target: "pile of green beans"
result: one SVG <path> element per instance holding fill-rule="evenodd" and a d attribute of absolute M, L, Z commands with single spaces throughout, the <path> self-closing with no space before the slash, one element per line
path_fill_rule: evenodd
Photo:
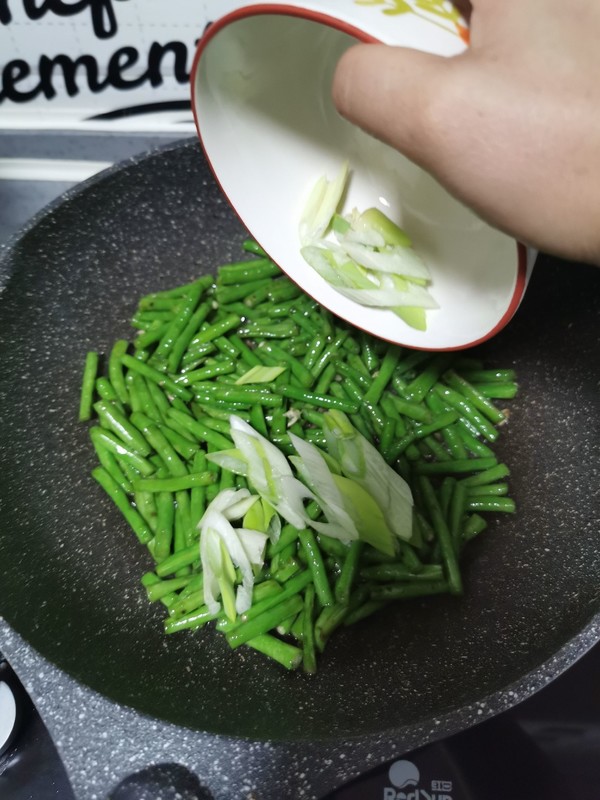
<path fill-rule="evenodd" d="M 473 357 L 405 350 L 362 333 L 334 318 L 279 271 L 254 242 L 246 241 L 246 260 L 218 267 L 216 279 L 210 275 L 170 290 L 143 296 L 131 323 L 138 332 L 132 342 L 118 340 L 104 360 L 91 351 L 86 357 L 78 419 L 96 421 L 89 433 L 100 463 L 91 474 L 118 507 L 153 562 L 141 581 L 151 602 L 160 602 L 167 610 L 165 633 L 198 629 L 213 621 L 233 649 L 244 645 L 265 654 L 287 668 L 315 672 L 318 658 L 335 629 L 355 624 L 395 600 L 464 591 L 460 565 L 464 546 L 487 527 L 484 513 L 514 512 L 515 504 L 508 496 L 508 467 L 497 460 L 492 447 L 507 416 L 493 401 L 512 399 L 518 389 L 512 369 L 491 369 Z M 288 431 L 324 447 L 322 411 L 333 408 L 344 411 L 358 430 L 410 484 L 415 502 L 412 544 L 398 541 L 396 554 L 390 557 L 357 540 L 350 545 L 285 523 L 278 541 L 267 546 L 265 565 L 256 579 L 251 608 L 232 622 L 222 613 L 211 615 L 204 604 L 198 524 L 209 502 L 223 489 L 248 486 L 245 479 L 206 460 L 207 453 L 233 447 L 228 419 L 232 413 L 240 416 L 287 454 L 293 453 Z M 283 371 L 271 383 L 235 383 L 255 366 L 280 367 Z M 314 501 L 306 509 L 314 520 L 322 514 Z"/>

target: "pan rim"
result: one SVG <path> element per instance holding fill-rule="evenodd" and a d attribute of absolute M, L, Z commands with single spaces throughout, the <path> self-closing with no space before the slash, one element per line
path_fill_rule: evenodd
<path fill-rule="evenodd" d="M 554 681 L 583 656 L 600 640 L 600 611 L 589 618 L 588 622 L 555 653 L 518 679 L 476 701 L 450 710 L 446 713 L 396 727 L 390 727 L 380 732 L 343 737 L 343 741 L 357 745 L 372 743 L 379 738 L 387 739 L 395 733 L 424 731 L 427 727 L 432 729 L 429 738 L 419 737 L 419 746 L 453 734 L 510 709 Z M 59 207 L 95 185 L 128 168 L 164 153 L 188 148 L 201 150 L 196 138 L 185 137 L 118 162 L 71 188 L 45 206 L 4 243 L 0 245 L 0 296 L 9 286 L 15 272 L 3 273 L 3 269 L 23 238 Z M 149 719 L 161 719 L 126 703 L 113 700 L 44 656 L 27 638 L 11 625 L 9 618 L 5 617 L 6 622 L 15 633 L 45 661 L 52 664 L 78 684 L 82 685 L 104 698 L 108 702 L 124 706 Z M 206 731 L 180 723 L 162 721 L 177 728 L 200 732 L 230 740 L 253 741 L 296 746 L 306 743 L 308 739 L 265 739 Z M 320 737 L 311 736 L 310 741 L 333 745 L 340 742 L 340 736 Z"/>

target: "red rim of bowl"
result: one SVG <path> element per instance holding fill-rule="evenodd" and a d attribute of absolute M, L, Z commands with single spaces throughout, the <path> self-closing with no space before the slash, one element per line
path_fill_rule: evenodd
<path fill-rule="evenodd" d="M 233 210 L 244 225 L 245 223 L 220 181 L 204 143 L 201 132 L 194 88 L 199 63 L 205 48 L 215 35 L 232 23 L 253 16 L 268 15 L 290 16 L 320 23 L 352 36 L 362 43 L 381 44 L 381 40 L 344 21 L 324 13 L 295 6 L 265 3 L 251 6 L 244 6 L 229 13 L 209 24 L 198 43 L 191 71 L 191 103 L 197 134 L 209 166 L 217 183 Z M 514 315 L 520 305 L 527 283 L 527 249 L 522 243 L 516 242 L 518 260 L 516 282 L 512 297 L 504 314 L 492 329 L 481 337 L 467 344 L 451 347 L 433 347 L 410 345 L 389 340 L 382 336 L 377 337 L 408 348 L 434 352 L 458 351 L 472 348 L 491 339 L 505 327 Z M 353 320 L 345 319 L 349 324 L 372 335 Z M 307 294 L 312 297 L 304 288 L 300 287 Z"/>

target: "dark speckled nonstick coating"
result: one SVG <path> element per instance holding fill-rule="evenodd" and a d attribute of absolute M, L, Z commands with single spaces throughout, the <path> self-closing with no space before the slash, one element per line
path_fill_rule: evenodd
<path fill-rule="evenodd" d="M 147 603 L 138 578 L 152 563 L 89 473 L 95 462 L 86 427 L 77 423 L 79 385 L 85 352 L 91 348 L 106 353 L 117 336 L 131 336 L 127 323 L 141 294 L 185 281 L 239 256 L 244 231 L 213 182 L 196 144 L 184 144 L 126 164 L 94 180 L 39 217 L 4 255 L 13 274 L 0 298 L 0 568 L 2 576 L 0 614 L 44 656 L 99 692 L 148 714 L 199 730 L 270 740 L 340 740 L 430 726 L 434 718 L 444 718 L 447 733 L 461 726 L 461 709 L 489 696 L 493 709 L 510 706 L 505 690 L 511 685 L 539 685 L 532 672 L 552 677 L 591 644 L 581 633 L 600 609 L 599 505 L 600 421 L 599 362 L 600 270 L 544 260 L 537 267 L 524 304 L 509 327 L 482 351 L 493 365 L 516 368 L 522 388 L 497 448 L 512 469 L 512 493 L 518 504 L 518 515 L 493 521 L 488 531 L 470 546 L 465 565 L 466 593 L 463 599 L 441 598 L 400 604 L 336 636 L 322 658 L 318 675 L 287 674 L 252 651 L 231 652 L 223 637 L 210 630 L 164 638 L 161 609 Z M 569 641 L 569 657 L 549 660 Z"/>

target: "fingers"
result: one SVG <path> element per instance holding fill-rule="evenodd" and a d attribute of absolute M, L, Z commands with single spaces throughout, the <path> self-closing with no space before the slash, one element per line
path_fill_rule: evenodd
<path fill-rule="evenodd" d="M 437 116 L 447 113 L 439 99 L 443 94 L 443 85 L 447 83 L 449 70 L 453 69 L 452 60 L 409 49 L 370 44 L 351 47 L 341 58 L 334 77 L 333 90 L 334 103 L 342 115 L 374 136 L 387 143 L 427 169 L 435 169 L 435 162 L 439 156 L 444 121 Z"/>
<path fill-rule="evenodd" d="M 455 0 L 463 13 L 473 7 L 470 19 L 471 47 L 460 56 L 444 58 L 400 47 L 361 45 L 350 48 L 339 62 L 333 81 L 333 100 L 342 115 L 396 149 L 434 176 L 449 192 L 491 224 L 527 242 L 558 254 L 597 259 L 600 247 L 596 215 L 600 204 L 600 157 L 598 147 L 600 89 L 596 78 L 600 57 L 594 33 L 600 23 L 600 4 L 591 0 L 578 0 L 578 15 L 561 0 L 474 0 L 470 3 Z"/>
<path fill-rule="evenodd" d="M 456 197 L 495 224 L 506 227 L 506 216 L 514 211 L 513 191 L 508 185 L 513 175 L 522 173 L 522 164 L 515 164 L 516 155 L 506 151 L 511 138 L 505 118 L 511 105 L 511 84 L 498 79 L 472 52 L 453 58 L 444 58 L 404 48 L 376 45 L 358 45 L 348 50 L 341 59 L 334 77 L 333 98 L 340 113 L 379 139 L 389 144 L 428 172 Z"/>

